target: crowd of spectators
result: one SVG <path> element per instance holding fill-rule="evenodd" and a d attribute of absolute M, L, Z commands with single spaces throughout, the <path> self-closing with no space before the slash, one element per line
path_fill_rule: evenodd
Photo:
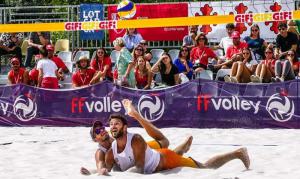
<path fill-rule="evenodd" d="M 294 79 L 299 77 L 299 64 L 298 60 L 299 50 L 299 40 L 298 29 L 292 26 L 296 24 L 292 21 L 287 23 L 281 22 L 278 26 L 279 34 L 277 35 L 275 43 L 267 43 L 260 34 L 260 27 L 256 24 L 252 24 L 249 35 L 242 39 L 239 32 L 235 30 L 234 24 L 227 24 L 226 27 L 227 36 L 222 38 L 220 42 L 217 46 L 209 46 L 208 39 L 204 33 L 198 33 L 198 26 L 190 26 L 188 35 L 183 38 L 182 48 L 180 47 L 178 56 L 174 59 L 166 52 L 161 55 L 156 61 L 152 62 L 153 56 L 149 50 L 147 41 L 143 39 L 136 29 L 127 29 L 126 34 L 122 37 L 117 38 L 113 41 L 114 49 L 118 54 L 114 64 L 111 58 L 105 48 L 96 49 L 95 57 L 92 59 L 84 55 L 79 57 L 74 63 L 76 67 L 76 71 L 72 73 L 72 84 L 73 88 L 80 88 L 98 83 L 104 80 L 108 80 L 125 87 L 141 89 L 147 89 L 165 86 L 173 86 L 197 78 L 198 74 L 210 71 L 215 75 L 221 70 L 227 70 L 225 76 L 219 79 L 226 82 L 237 83 L 260 83 L 281 82 Z M 24 65 L 23 63 L 21 50 L 20 46 L 23 36 L 17 33 L 12 33 L 2 34 L 0 40 L 0 55 L 11 54 L 15 56 L 10 60 L 11 69 L 8 74 L 8 83 L 13 84 L 22 83 L 38 87 L 54 89 L 59 88 L 59 81 L 64 80 L 64 76 L 72 71 L 64 63 L 55 53 L 54 46 L 51 44 L 49 32 L 32 32 L 29 37 L 29 46 L 28 46 Z M 215 52 L 220 49 L 224 51 L 224 55 L 219 55 Z M 161 81 L 157 82 L 157 76 L 160 76 Z"/>

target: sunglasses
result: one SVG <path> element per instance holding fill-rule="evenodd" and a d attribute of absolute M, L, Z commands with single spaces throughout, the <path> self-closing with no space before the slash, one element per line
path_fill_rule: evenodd
<path fill-rule="evenodd" d="M 103 51 L 99 51 L 96 53 L 100 54 L 104 54 L 104 52 Z"/>
<path fill-rule="evenodd" d="M 286 30 L 286 28 L 280 28 L 277 30 L 282 31 Z"/>
<path fill-rule="evenodd" d="M 294 56 L 296 54 L 286 54 L 289 56 Z"/>
<path fill-rule="evenodd" d="M 272 54 L 273 52 L 268 51 L 266 52 L 264 53 L 266 54 Z"/>
<path fill-rule="evenodd" d="M 138 51 L 143 51 L 143 49 L 137 48 L 139 49 L 135 49 Z"/>
<path fill-rule="evenodd" d="M 95 130 L 95 134 L 98 135 L 105 131 L 105 128 L 103 127 L 99 127 L 101 128 L 96 128 Z"/>
<path fill-rule="evenodd" d="M 249 55 L 251 53 L 246 52 L 242 54 L 246 55 Z"/>
<path fill-rule="evenodd" d="M 254 32 L 258 32 L 258 29 L 253 29 L 250 31 Z"/>

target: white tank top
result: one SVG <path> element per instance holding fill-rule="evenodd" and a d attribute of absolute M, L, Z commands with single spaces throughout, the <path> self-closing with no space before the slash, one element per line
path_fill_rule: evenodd
<path fill-rule="evenodd" d="M 125 148 L 121 153 L 117 153 L 117 142 L 115 141 L 113 141 L 112 145 L 112 149 L 114 157 L 114 159 L 116 163 L 121 170 L 121 171 L 125 171 L 130 168 L 134 166 L 135 166 L 135 161 L 132 148 L 131 146 L 131 142 L 134 135 L 135 134 L 127 133 L 127 142 Z M 153 173 L 158 165 L 160 160 L 160 153 L 159 153 L 155 150 L 151 149 L 147 144 L 146 154 L 145 155 L 145 160 L 144 173 Z"/>

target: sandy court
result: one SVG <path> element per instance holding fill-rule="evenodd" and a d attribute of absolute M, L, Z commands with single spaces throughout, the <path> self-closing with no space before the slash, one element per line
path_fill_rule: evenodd
<path fill-rule="evenodd" d="M 94 153 L 98 145 L 92 142 L 89 135 L 89 128 L 83 127 L 68 128 L 56 127 L 1 127 L 0 140 L 0 179 L 18 179 L 22 178 L 27 179 L 70 178 L 74 179 L 79 178 L 151 178 L 159 179 L 172 178 L 201 178 L 214 179 L 221 178 L 225 179 L 266 178 L 276 178 L 280 179 L 284 178 L 295 179 L 300 177 L 300 142 L 299 138 L 300 134 L 299 130 L 246 129 L 202 129 L 180 128 L 168 128 L 162 129 L 163 133 L 168 137 L 171 143 L 169 148 L 174 148 L 178 143 L 182 141 L 189 135 L 193 135 L 194 139 L 190 150 L 186 156 L 192 156 L 195 160 L 204 161 L 216 154 L 227 152 L 243 146 L 247 147 L 251 160 L 251 171 L 245 171 L 241 162 L 237 160 L 231 162 L 216 170 L 185 168 L 179 168 L 163 172 L 150 175 L 145 175 L 129 172 L 112 172 L 111 177 L 107 177 L 94 175 L 86 177 L 79 173 L 80 167 L 95 168 Z M 141 128 L 130 128 L 129 131 L 142 134 L 148 140 L 150 139 Z"/>

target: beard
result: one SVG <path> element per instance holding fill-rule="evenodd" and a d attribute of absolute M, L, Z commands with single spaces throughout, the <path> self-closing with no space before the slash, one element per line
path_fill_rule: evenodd
<path fill-rule="evenodd" d="M 112 134 L 113 138 L 117 139 L 123 136 L 124 132 L 123 131 L 123 127 L 121 130 L 116 132 L 112 132 Z"/>

